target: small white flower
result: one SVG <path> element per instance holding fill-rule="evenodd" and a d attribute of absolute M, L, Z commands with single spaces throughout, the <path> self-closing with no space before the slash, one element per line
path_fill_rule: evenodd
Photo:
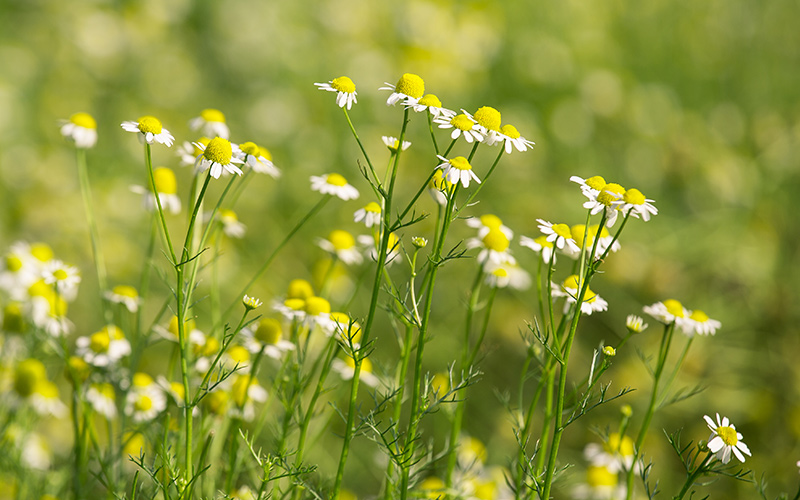
<path fill-rule="evenodd" d="M 456 115 L 456 112 L 443 107 L 441 102 L 438 97 L 432 94 L 426 94 L 415 103 L 408 104 L 416 112 L 422 112 L 427 110 L 434 119 L 440 116 L 449 118 Z"/>
<path fill-rule="evenodd" d="M 716 415 L 716 422 L 707 415 L 703 416 L 712 433 L 708 441 L 708 446 L 711 452 L 715 454 L 717 459 L 726 465 L 730 460 L 732 452 L 740 462 L 744 463 L 745 459 L 744 455 L 751 456 L 749 448 L 742 441 L 743 435 L 737 432 L 734 425 L 730 423 L 727 417 L 720 418 L 719 412 Z"/>
<path fill-rule="evenodd" d="M 531 282 L 530 275 L 517 264 L 506 261 L 498 264 L 489 262 L 483 267 L 484 272 L 486 275 L 485 281 L 490 287 L 503 288 L 509 287 L 518 290 L 524 290 L 529 288 Z"/>
<path fill-rule="evenodd" d="M 690 314 L 688 310 L 684 308 L 679 301 L 672 299 L 668 299 L 662 302 L 658 302 L 649 306 L 644 306 L 643 311 L 660 322 L 666 324 L 670 324 L 679 319 L 687 318 Z"/>
<path fill-rule="evenodd" d="M 677 320 L 677 323 L 681 328 L 685 334 L 691 336 L 695 333 L 701 335 L 714 335 L 721 326 L 721 322 L 710 318 L 702 310 L 694 310 L 689 313 L 687 317 Z"/>
<path fill-rule="evenodd" d="M 363 222 L 368 228 L 380 224 L 382 208 L 375 202 L 371 202 L 354 213 L 354 222 Z"/>
<path fill-rule="evenodd" d="M 399 140 L 392 136 L 382 136 L 382 140 L 383 142 L 391 152 L 396 153 L 398 150 L 399 144 Z M 402 151 L 407 150 L 411 146 L 411 142 L 407 141 L 403 141 L 402 147 Z"/>
<path fill-rule="evenodd" d="M 647 329 L 649 325 L 644 323 L 644 319 L 636 315 L 628 315 L 626 319 L 626 328 L 632 333 L 640 333 Z"/>
<path fill-rule="evenodd" d="M 333 79 L 327 83 L 314 83 L 321 90 L 329 91 L 337 93 L 336 101 L 337 105 L 341 108 L 347 107 L 347 111 L 351 109 L 352 104 L 357 102 L 357 96 L 356 87 L 352 80 L 349 77 L 344 76 Z"/>
<path fill-rule="evenodd" d="M 572 233 L 570 228 L 568 225 L 559 223 L 555 224 L 549 222 L 542 219 L 537 219 L 540 231 L 546 235 L 546 241 L 553 243 L 557 249 L 563 249 L 568 246 L 569 251 L 576 252 L 580 252 L 580 247 L 572 237 Z"/>
<path fill-rule="evenodd" d="M 605 210 L 606 220 L 606 226 L 611 227 L 615 224 L 619 209 L 623 202 L 623 197 L 625 193 L 625 188 L 618 184 L 612 183 L 607 183 L 596 196 L 594 200 L 591 199 L 583 204 L 583 208 L 589 209 L 593 216 Z M 589 191 L 584 191 L 585 196 Z"/>
<path fill-rule="evenodd" d="M 595 176 L 584 179 L 578 176 L 571 176 L 569 180 L 579 184 L 583 195 L 587 197 L 591 201 L 596 201 L 597 196 L 600 192 L 607 184 L 604 178 L 600 176 Z"/>
<path fill-rule="evenodd" d="M 464 188 L 468 187 L 471 180 L 475 180 L 479 185 L 481 181 L 474 172 L 470 164 L 464 156 L 459 156 L 449 159 L 437 154 L 437 157 L 443 162 L 436 167 L 443 170 L 443 178 L 445 178 L 452 184 L 456 184 L 460 182 Z"/>
<path fill-rule="evenodd" d="M 483 137 L 483 141 L 488 145 L 494 145 L 502 140 L 500 131 L 501 123 L 501 115 L 499 111 L 492 107 L 487 106 L 483 106 L 476 111 L 473 115 L 462 109 L 462 112 L 475 122 L 475 128 L 480 132 Z"/>
<path fill-rule="evenodd" d="M 493 265 L 499 265 L 504 263 L 515 264 L 516 262 L 510 251 L 510 241 L 506 234 L 499 227 L 490 229 L 482 238 L 471 238 L 466 241 L 466 245 L 467 249 L 476 248 L 482 249 L 478 256 L 478 261 L 480 265 L 492 264 Z"/>
<path fill-rule="evenodd" d="M 263 304 L 262 301 L 255 297 L 247 296 L 249 295 L 244 295 L 243 299 L 243 303 L 246 309 L 250 310 L 255 309 L 259 307 Z"/>
<path fill-rule="evenodd" d="M 136 121 L 125 121 L 120 126 L 126 131 L 139 134 L 140 142 L 150 144 L 157 142 L 165 145 L 169 147 L 173 144 L 174 138 L 168 130 L 163 127 L 161 122 L 156 118 L 152 116 L 145 116 Z"/>
<path fill-rule="evenodd" d="M 122 304 L 127 308 L 129 312 L 133 313 L 137 312 L 139 305 L 141 301 L 137 291 L 134 287 L 123 285 L 119 285 L 114 287 L 111 291 L 105 291 L 105 298 L 113 303 Z"/>
<path fill-rule="evenodd" d="M 192 131 L 199 131 L 203 135 L 211 137 L 220 137 L 226 139 L 230 138 L 230 132 L 226 122 L 224 114 L 220 110 L 208 108 L 202 111 L 198 117 L 194 118 L 189 121 L 189 126 Z"/>
<path fill-rule="evenodd" d="M 497 142 L 503 142 L 506 154 L 510 154 L 515 149 L 520 152 L 524 152 L 529 149 L 533 149 L 535 143 L 521 136 L 517 129 L 513 126 L 508 124 L 502 126 L 500 129 L 500 133 L 494 134 L 492 136 L 487 138 L 487 145 L 493 145 Z"/>
<path fill-rule="evenodd" d="M 60 400 L 58 388 L 54 383 L 48 380 L 39 380 L 36 384 L 32 393 L 27 399 L 38 415 L 45 416 L 52 416 L 56 418 L 61 418 L 67 415 L 67 406 Z"/>
<path fill-rule="evenodd" d="M 619 209 L 624 214 L 629 214 L 637 218 L 640 216 L 645 222 L 649 221 L 651 215 L 656 215 L 659 211 L 650 203 L 655 200 L 647 199 L 639 190 L 632 188 L 625 191 L 622 198 L 623 202 Z"/>
<path fill-rule="evenodd" d="M 536 253 L 540 255 L 544 263 L 548 264 L 552 261 L 554 264 L 556 260 L 553 242 L 549 241 L 548 240 L 547 236 L 540 236 L 534 239 L 524 236 L 520 236 L 519 244 L 532 250 Z"/>
<path fill-rule="evenodd" d="M 499 229 L 509 240 L 513 238 L 514 234 L 512 230 L 503 224 L 501 219 L 495 215 L 491 214 L 486 214 L 479 217 L 473 217 L 466 220 L 466 223 L 469 227 L 478 229 L 478 237 L 483 238 L 491 229 Z"/>
<path fill-rule="evenodd" d="M 344 230 L 334 230 L 330 232 L 327 238 L 317 238 L 317 244 L 319 247 L 335 256 L 344 263 L 349 265 L 354 264 L 359 264 L 362 260 L 362 256 L 357 247 L 355 238 L 348 232 Z"/>
<path fill-rule="evenodd" d="M 199 142 L 192 143 L 203 153 L 197 157 L 195 164 L 198 172 L 206 171 L 210 169 L 210 174 L 213 178 L 217 179 L 225 172 L 232 174 L 242 175 L 242 170 L 236 165 L 245 163 L 240 157 L 242 153 L 238 146 L 233 144 L 226 139 L 219 137 L 215 137 L 206 145 Z"/>
<path fill-rule="evenodd" d="M 335 358 L 332 364 L 332 369 L 338 373 L 343 380 L 350 380 L 353 378 L 355 371 L 355 361 L 349 356 L 344 359 Z M 377 387 L 380 381 L 372 372 L 372 362 L 367 358 L 363 358 L 361 362 L 361 369 L 359 377 L 360 382 L 362 382 L 372 387 Z"/>
<path fill-rule="evenodd" d="M 240 239 L 244 237 L 246 231 L 246 227 L 243 223 L 239 222 L 238 217 L 234 211 L 227 209 L 223 209 L 218 212 L 221 224 L 222 222 L 223 233 L 230 238 Z"/>
<path fill-rule="evenodd" d="M 243 328 L 240 333 L 242 339 L 242 343 L 251 353 L 255 354 L 263 350 L 264 355 L 268 356 L 274 359 L 281 359 L 285 353 L 295 349 L 295 345 L 292 342 L 282 339 L 283 333 L 283 329 L 281 323 L 277 320 L 273 318 L 264 318 L 259 322 L 257 326 Z"/>
<path fill-rule="evenodd" d="M 176 153 L 180 160 L 180 166 L 194 166 L 198 157 L 203 153 L 203 150 L 194 145 L 195 143 L 188 141 L 184 141 L 181 145 L 176 148 Z M 207 146 L 210 141 L 209 137 L 202 137 L 195 142 Z"/>
<path fill-rule="evenodd" d="M 89 336 L 79 337 L 76 341 L 76 355 L 82 358 L 87 363 L 99 367 L 107 367 L 115 364 L 123 358 L 131 353 L 131 348 L 130 344 L 120 329 L 115 326 L 111 325 L 103 328 L 99 331 Z"/>
<path fill-rule="evenodd" d="M 72 141 L 77 148 L 85 149 L 93 147 L 97 141 L 97 125 L 95 119 L 87 113 L 80 112 L 72 115 L 69 120 L 62 121 L 60 131 L 62 136 Z"/>
<path fill-rule="evenodd" d="M 77 268 L 73 266 L 68 265 L 57 259 L 53 259 L 45 264 L 42 271 L 42 276 L 46 284 L 54 286 L 58 293 L 66 300 L 70 301 L 76 297 L 78 286 L 81 281 L 81 277 Z"/>
<path fill-rule="evenodd" d="M 403 102 L 407 106 L 412 106 L 418 103 L 420 99 L 424 96 L 424 80 L 416 74 L 404 73 L 395 86 L 385 81 L 385 87 L 378 88 L 381 90 L 390 90 L 392 93 L 387 100 L 387 105 L 393 106 L 399 102 Z"/>
<path fill-rule="evenodd" d="M 109 383 L 92 383 L 87 391 L 86 396 L 87 401 L 91 404 L 94 411 L 109 420 L 116 418 L 117 414 L 117 410 L 115 400 L 115 391 L 113 386 Z"/>
<path fill-rule="evenodd" d="M 566 297 L 565 307 L 565 311 L 568 310 L 570 304 L 575 304 L 580 291 L 579 289 L 580 281 L 578 275 L 571 275 L 559 286 L 554 283 L 552 292 L 554 296 L 561 296 Z M 608 306 L 607 302 L 589 288 L 587 286 L 581 305 L 581 314 L 590 315 L 594 312 L 602 312 L 607 310 Z"/>
<path fill-rule="evenodd" d="M 138 372 L 134 374 L 131 387 L 126 398 L 125 413 L 132 418 L 133 422 L 138 423 L 142 423 L 149 422 L 156 418 L 167 406 L 167 399 L 162 389 L 153 380 L 150 376 L 144 373 Z"/>
<path fill-rule="evenodd" d="M 272 155 L 267 149 L 252 142 L 246 142 L 239 145 L 240 149 L 245 156 L 244 160 L 246 165 L 250 166 L 256 173 L 261 173 L 266 174 L 274 178 L 280 177 L 281 173 L 274 165 L 272 161 Z"/>
<path fill-rule="evenodd" d="M 605 467 L 611 472 L 622 472 L 627 470 L 634 466 L 634 470 L 638 473 L 638 464 L 634 465 L 634 445 L 633 441 L 628 435 L 621 438 L 619 432 L 609 434 L 607 439 L 603 444 L 595 443 L 589 443 L 584 449 L 584 458 L 594 466 L 600 466 Z"/>
<path fill-rule="evenodd" d="M 484 137 L 478 128 L 476 122 L 464 113 L 450 117 L 440 116 L 433 121 L 438 124 L 439 128 L 446 129 L 453 129 L 450 135 L 451 139 L 455 140 L 462 136 L 468 143 L 479 142 L 483 141 Z"/>
<path fill-rule="evenodd" d="M 158 167 L 153 170 L 153 178 L 161 207 L 166 212 L 173 214 L 181 213 L 181 201 L 177 193 L 177 183 L 175 175 L 171 169 L 164 167 Z M 155 198 L 152 193 L 152 188 L 134 185 L 129 188 L 132 192 L 143 195 L 144 205 L 145 209 L 152 212 L 157 210 L 158 206 Z"/>
<path fill-rule="evenodd" d="M 345 178 L 339 174 L 333 173 L 320 176 L 310 176 L 311 190 L 326 194 L 336 196 L 345 201 L 358 198 L 359 194 L 358 190 L 349 184 Z"/>

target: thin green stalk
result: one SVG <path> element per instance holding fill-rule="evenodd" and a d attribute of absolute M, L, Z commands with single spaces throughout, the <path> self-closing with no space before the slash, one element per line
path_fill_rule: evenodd
<path fill-rule="evenodd" d="M 706 456 L 703 460 L 693 472 L 688 476 L 686 481 L 683 486 L 678 495 L 674 496 L 672 500 L 682 500 L 691 487 L 699 476 L 704 472 L 706 465 L 713 456 L 713 453 L 709 451 Z"/>
<path fill-rule="evenodd" d="M 413 325 L 407 324 L 402 349 L 401 360 L 398 369 L 399 370 L 395 380 L 397 391 L 395 398 L 393 413 L 391 422 L 398 426 L 401 416 L 403 399 L 406 385 L 405 382 L 410 359 L 411 347 L 413 339 Z M 394 462 L 391 458 L 388 463 L 385 477 L 386 483 L 383 499 L 388 500 L 393 497 L 393 490 L 394 484 L 392 480 L 394 476 Z M 399 448 L 394 451 L 399 454 Z M 413 280 L 411 285 L 413 288 Z"/>
<path fill-rule="evenodd" d="M 343 107 L 343 111 L 349 127 L 368 165 L 371 174 L 374 181 L 370 183 L 375 193 L 379 198 L 383 190 L 383 186 L 380 182 L 372 163 L 361 141 L 349 116 L 347 109 Z M 400 145 L 400 149 L 402 149 L 403 134 L 401 132 Z M 406 111 L 406 122 L 408 115 Z"/>

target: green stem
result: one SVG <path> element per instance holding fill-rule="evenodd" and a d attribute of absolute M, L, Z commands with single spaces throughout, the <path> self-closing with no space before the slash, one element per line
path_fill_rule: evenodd
<path fill-rule="evenodd" d="M 413 338 L 413 326 L 407 323 L 402 349 L 401 360 L 398 373 L 395 382 L 398 391 L 395 398 L 392 420 L 393 424 L 398 425 L 401 416 L 403 399 L 406 385 L 405 381 L 407 374 Z M 392 480 L 394 473 L 394 462 L 391 458 L 387 466 L 386 477 L 386 487 L 384 491 L 384 500 L 389 500 L 393 495 L 394 484 Z M 400 453 L 400 449 L 395 449 L 395 453 Z M 411 285 L 413 288 L 413 281 Z"/>
<path fill-rule="evenodd" d="M 708 453 L 701 463 L 687 478 L 687 479 L 678 495 L 672 498 L 675 500 L 682 500 L 685 495 L 689 490 L 694 483 L 697 478 L 704 472 L 706 465 L 712 457 L 714 453 L 708 452 Z"/>

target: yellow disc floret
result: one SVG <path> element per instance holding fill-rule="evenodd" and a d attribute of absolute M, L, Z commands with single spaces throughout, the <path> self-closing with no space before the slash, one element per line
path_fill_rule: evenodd
<path fill-rule="evenodd" d="M 266 318 L 261 320 L 255 333 L 254 336 L 258 341 L 264 344 L 273 345 L 277 344 L 281 340 L 282 334 L 282 328 L 281 324 L 277 319 L 271 318 Z"/>
<path fill-rule="evenodd" d="M 96 129 L 97 125 L 96 121 L 92 116 L 87 113 L 83 112 L 79 112 L 72 115 L 69 120 L 72 124 L 88 129 Z"/>
<path fill-rule="evenodd" d="M 200 114 L 200 117 L 204 120 L 208 122 L 214 122 L 225 123 L 225 118 L 224 114 L 220 111 L 212 108 L 208 108 L 203 110 Z"/>
<path fill-rule="evenodd" d="M 623 200 L 627 203 L 638 205 L 643 205 L 646 201 L 645 196 L 638 190 L 634 188 L 626 190 L 623 196 Z"/>
<path fill-rule="evenodd" d="M 471 170 L 472 168 L 470 164 L 466 158 L 462 156 L 458 156 L 448 160 L 450 165 L 455 168 L 459 170 Z"/>
<path fill-rule="evenodd" d="M 618 481 L 618 474 L 611 472 L 606 466 L 590 466 L 587 471 L 587 482 L 590 487 L 612 487 L 617 485 Z"/>
<path fill-rule="evenodd" d="M 338 186 L 343 186 L 347 185 L 347 180 L 341 175 L 336 173 L 332 173 L 327 175 L 326 182 L 331 185 Z"/>
<path fill-rule="evenodd" d="M 495 215 L 491 214 L 485 214 L 480 217 L 480 221 L 482 225 L 488 228 L 500 228 L 502 225 L 502 220 Z"/>
<path fill-rule="evenodd" d="M 177 183 L 175 174 L 171 169 L 164 167 L 157 167 L 153 172 L 156 189 L 158 193 L 171 195 L 177 193 Z"/>
<path fill-rule="evenodd" d="M 455 116 L 450 120 L 450 124 L 454 127 L 458 129 L 464 131 L 468 131 L 473 129 L 474 123 L 468 116 L 462 113 Z"/>
<path fill-rule="evenodd" d="M 437 108 L 441 108 L 442 104 L 440 100 L 436 95 L 432 94 L 425 94 L 418 102 L 418 104 L 429 107 Z"/>
<path fill-rule="evenodd" d="M 586 179 L 585 184 L 591 188 L 600 191 L 606 186 L 606 182 L 604 178 L 600 176 L 593 176 Z"/>
<path fill-rule="evenodd" d="M 271 152 L 266 148 L 265 147 L 259 146 L 259 150 L 258 155 L 270 161 L 272 161 L 273 158 Z"/>
<path fill-rule="evenodd" d="M 621 185 L 614 183 L 609 183 L 604 186 L 600 192 L 597 197 L 597 201 L 609 207 L 615 201 L 619 200 L 625 193 L 625 189 Z"/>
<path fill-rule="evenodd" d="M 335 89 L 340 92 L 349 93 L 353 93 L 356 91 L 356 87 L 353 81 L 349 77 L 345 76 L 340 77 L 336 78 L 331 81 L 331 86 Z"/>
<path fill-rule="evenodd" d="M 105 331 L 101 331 L 95 333 L 90 336 L 90 342 L 89 347 L 96 353 L 103 353 L 108 351 L 110 344 L 111 340 L 109 334 Z"/>
<path fill-rule="evenodd" d="M 634 444 L 631 438 L 627 436 L 621 438 L 619 433 L 615 432 L 608 436 L 608 440 L 604 445 L 605 451 L 610 454 L 615 454 L 617 453 L 625 457 L 634 455 Z"/>
<path fill-rule="evenodd" d="M 345 250 L 353 248 L 355 245 L 355 240 L 353 236 L 348 232 L 344 230 L 334 230 L 328 235 L 328 240 L 333 246 L 335 250 Z"/>
<path fill-rule="evenodd" d="M 159 134 L 162 132 L 162 123 L 156 118 L 152 116 L 144 116 L 138 119 L 138 128 L 142 133 L 146 133 Z"/>
<path fill-rule="evenodd" d="M 738 438 L 737 433 L 735 429 L 729 426 L 721 426 L 716 429 L 717 433 L 726 445 L 731 446 L 735 446 L 738 442 Z"/>
<path fill-rule="evenodd" d="M 510 242 L 506 235 L 498 228 L 492 228 L 482 239 L 484 246 L 488 249 L 497 252 L 504 252 L 508 249 Z"/>
<path fill-rule="evenodd" d="M 709 318 L 706 313 L 700 310 L 693 310 L 690 316 L 690 319 L 702 323 L 706 322 L 710 319 Z"/>
<path fill-rule="evenodd" d="M 501 133 L 512 139 L 517 139 L 522 136 L 513 125 L 507 124 L 501 127 L 500 130 Z"/>
<path fill-rule="evenodd" d="M 418 99 L 423 97 L 425 88 L 423 79 L 418 75 L 409 73 L 405 73 L 397 83 L 395 91 L 398 93 L 404 94 L 412 98 Z"/>
<path fill-rule="evenodd" d="M 30 248 L 30 253 L 38 260 L 42 262 L 47 262 L 53 259 L 54 255 L 53 251 L 50 246 L 44 243 L 33 243 Z"/>
<path fill-rule="evenodd" d="M 684 316 L 684 309 L 681 303 L 674 299 L 668 299 L 663 301 L 663 304 L 666 308 L 668 312 L 672 315 L 676 317 L 683 318 Z"/>
<path fill-rule="evenodd" d="M 209 161 L 223 165 L 227 165 L 230 164 L 232 157 L 232 148 L 231 143 L 227 140 L 219 137 L 213 138 L 215 139 L 210 140 L 203 153 L 203 156 Z"/>
<path fill-rule="evenodd" d="M 379 214 L 381 213 L 381 206 L 379 205 L 375 202 L 369 202 L 363 209 L 367 212 Z"/>
<path fill-rule="evenodd" d="M 138 292 L 134 287 L 126 285 L 118 285 L 113 288 L 112 292 L 117 295 L 124 297 L 133 298 L 138 298 Z"/>
<path fill-rule="evenodd" d="M 294 279 L 289 283 L 287 293 L 287 298 L 298 298 L 304 300 L 314 295 L 313 288 L 310 283 L 306 280 L 300 279 Z"/>
<path fill-rule="evenodd" d="M 19 363 L 16 367 L 14 374 L 14 381 L 13 385 L 15 392 L 24 398 L 29 396 L 33 393 L 36 386 L 41 380 L 46 380 L 46 371 L 44 365 L 38 360 L 31 358 Z"/>
<path fill-rule="evenodd" d="M 566 239 L 570 239 L 572 237 L 572 233 L 570 228 L 568 225 L 561 223 L 557 224 L 553 224 L 551 227 L 552 231 L 557 235 Z"/>
<path fill-rule="evenodd" d="M 475 112 L 474 117 L 477 122 L 488 130 L 499 132 L 501 124 L 501 113 L 494 108 L 487 106 L 485 106 L 480 108 Z"/>
<path fill-rule="evenodd" d="M 325 298 L 319 297 L 313 296 L 315 297 L 309 297 L 305 302 L 305 312 L 312 316 L 316 316 L 323 313 L 327 314 L 331 312 L 330 304 Z"/>
<path fill-rule="evenodd" d="M 259 156 L 260 152 L 259 146 L 253 142 L 248 141 L 239 145 L 240 149 L 245 153 L 252 156 Z"/>

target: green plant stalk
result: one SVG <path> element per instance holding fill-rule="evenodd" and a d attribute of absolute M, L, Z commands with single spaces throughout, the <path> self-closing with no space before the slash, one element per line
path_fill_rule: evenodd
<path fill-rule="evenodd" d="M 81 193 L 84 207 L 89 228 L 91 244 L 98 281 L 101 307 L 103 311 L 103 315 L 106 323 L 110 324 L 112 320 L 110 307 L 104 295 L 108 288 L 107 277 L 104 257 L 100 243 L 99 234 L 96 219 L 94 215 L 90 183 L 89 181 L 86 157 L 86 150 L 83 148 L 76 148 L 76 156 Z"/>
<path fill-rule="evenodd" d="M 346 108 L 342 107 L 342 111 L 343 111 L 349 127 L 364 157 L 367 162 L 372 179 L 371 186 L 375 192 L 376 196 L 380 197 L 383 190 L 383 186 L 379 179 L 372 163 L 361 141 L 349 116 L 349 114 Z M 402 136 L 399 143 L 402 147 Z M 407 119 L 408 113 L 406 113 L 405 118 L 407 123 Z"/>
<path fill-rule="evenodd" d="M 368 345 L 369 338 L 377 309 L 378 296 L 380 291 L 384 268 L 386 264 L 388 245 L 391 234 L 390 221 L 394 190 L 399 162 L 403 148 L 399 148 L 395 156 L 389 185 L 384 200 L 384 206 L 381 213 L 381 220 L 382 234 L 371 298 L 368 313 L 362 333 L 362 345 Z M 351 385 L 351 390 L 346 427 L 337 473 L 331 498 L 338 498 L 344 473 L 344 469 L 348 456 L 350 443 L 353 437 L 356 408 L 356 404 L 361 368 L 361 356 L 357 354 L 354 358 L 354 373 Z M 405 108 L 402 126 L 398 141 L 402 145 L 409 120 L 409 109 Z"/>
<path fill-rule="evenodd" d="M 657 408 L 660 381 L 667 358 L 672 337 L 674 330 L 675 322 L 665 325 L 659 350 L 659 355 L 654 373 L 654 382 L 650 402 L 634 446 L 634 454 L 631 467 L 626 472 L 627 500 L 633 499 L 634 479 L 634 467 L 641 455 L 643 443 L 653 416 Z"/>
<path fill-rule="evenodd" d="M 420 398 L 422 375 L 422 364 L 425 341 L 429 322 L 436 276 L 440 265 L 441 254 L 445 238 L 451 222 L 456 198 L 461 184 L 455 184 L 449 197 L 442 222 L 442 226 L 437 238 L 433 253 L 426 293 L 422 321 L 419 329 L 412 387 L 411 409 L 409 417 L 409 422 L 404 449 L 404 459 L 402 468 L 401 487 L 401 500 L 406 500 L 409 490 L 410 466 L 416 445 L 416 435 L 419 422 Z"/>
<path fill-rule="evenodd" d="M 656 407 L 657 408 L 661 407 L 664 403 L 668 395 L 668 391 L 676 377 L 678 372 L 684 361 L 690 347 L 695 337 L 693 336 L 688 338 L 681 354 L 672 372 L 664 385 L 661 396 L 658 400 Z"/>
<path fill-rule="evenodd" d="M 518 459 L 518 474 L 516 482 L 515 495 L 515 499 L 519 500 L 522 490 L 522 486 L 525 479 L 525 470 L 527 462 L 527 457 L 526 446 L 530 439 L 533 426 L 533 415 L 543 390 L 545 386 L 540 379 L 533 397 L 528 407 L 523 427 L 521 430 L 521 442 Z M 545 372 L 548 379 L 552 369 L 553 358 L 549 357 L 547 361 Z"/>
<path fill-rule="evenodd" d="M 672 500 L 682 500 L 691 487 L 694 483 L 697 478 L 703 473 L 706 465 L 712 457 L 713 453 L 709 451 L 707 455 L 694 471 L 688 476 L 686 481 L 683 486 L 678 495 L 674 496 Z"/>

